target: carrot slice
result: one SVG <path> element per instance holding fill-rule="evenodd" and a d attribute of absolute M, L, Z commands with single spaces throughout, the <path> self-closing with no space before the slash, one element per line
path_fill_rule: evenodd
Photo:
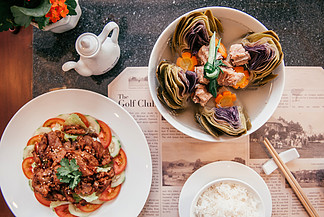
<path fill-rule="evenodd" d="M 189 52 L 183 52 L 180 58 L 179 56 L 176 62 L 176 65 L 180 67 L 185 70 L 192 71 L 194 70 L 194 68 L 198 63 L 197 58 L 194 56 Z"/>
<path fill-rule="evenodd" d="M 235 89 L 242 88 L 246 87 L 248 85 L 249 81 L 249 71 L 247 70 L 242 66 L 236 66 L 238 67 L 234 67 L 234 70 L 239 73 L 244 73 L 244 77 L 235 85 L 233 86 Z"/>
<path fill-rule="evenodd" d="M 220 45 L 218 51 L 218 52 L 222 53 L 221 54 L 224 58 L 225 60 L 227 57 L 227 51 L 224 45 L 225 44 L 220 43 Z M 219 39 L 216 38 L 215 41 L 215 45 L 217 45 L 219 40 Z"/>
<path fill-rule="evenodd" d="M 234 101 L 236 101 L 236 94 L 232 93 L 229 91 L 225 91 L 222 93 L 217 94 L 216 99 L 215 97 L 216 106 L 219 107 L 229 107 L 234 105 Z"/>

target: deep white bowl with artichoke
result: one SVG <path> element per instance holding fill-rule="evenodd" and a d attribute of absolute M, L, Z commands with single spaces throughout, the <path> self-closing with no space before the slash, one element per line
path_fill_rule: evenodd
<path fill-rule="evenodd" d="M 157 108 L 164 118 L 177 129 L 187 135 L 200 140 L 214 142 L 226 141 L 252 133 L 264 124 L 271 116 L 279 104 L 283 90 L 285 77 L 284 70 L 283 54 L 278 35 L 273 31 L 269 30 L 260 22 L 251 16 L 241 11 L 225 7 L 207 7 L 188 12 L 175 20 L 164 30 L 156 42 L 151 54 L 149 62 L 148 75 L 150 92 Z M 247 77 L 248 83 L 244 88 L 237 88 L 237 84 L 243 81 L 242 76 L 231 84 L 227 82 L 221 83 L 220 79 L 216 82 L 217 78 L 224 75 L 224 61 L 229 61 L 231 70 L 237 66 L 242 66 L 249 73 Z M 236 66 L 230 54 L 232 44 L 238 44 L 244 48 L 246 52 L 250 54 L 248 61 Z M 178 64 L 177 59 L 188 51 L 199 60 L 194 69 L 186 69 Z M 217 94 L 224 92 L 224 88 L 235 95 L 236 101 L 230 106 L 217 104 Z M 211 95 L 204 103 L 194 98 L 199 85 Z M 229 58 L 221 57 L 221 60 L 216 60 L 220 41 L 226 48 Z M 210 80 L 204 84 L 199 83 L 197 76 L 197 67 L 203 68 L 205 78 Z M 205 61 L 199 54 L 204 45 L 208 51 Z M 214 57 L 209 45 L 213 45 L 214 37 L 217 39 Z M 209 61 L 214 69 L 208 74 L 206 66 Z M 218 74 L 215 79 L 214 73 Z M 192 78 L 193 73 L 196 77 Z"/>

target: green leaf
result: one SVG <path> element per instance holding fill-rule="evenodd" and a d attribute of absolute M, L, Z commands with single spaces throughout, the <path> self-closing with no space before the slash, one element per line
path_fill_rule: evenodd
<path fill-rule="evenodd" d="M 39 28 L 42 29 L 47 25 L 49 24 L 49 18 L 47 17 L 35 17 L 35 21 L 38 25 Z"/>
<path fill-rule="evenodd" d="M 19 11 L 23 14 L 27 16 L 36 17 L 41 17 L 46 15 L 50 9 L 51 7 L 51 2 L 50 4 L 49 0 L 42 0 L 40 4 L 35 8 L 26 8 L 17 6 L 13 6 L 12 5 L 11 10 L 14 15 L 13 9 L 15 11 Z"/>
<path fill-rule="evenodd" d="M 11 7 L 11 10 L 14 16 L 14 22 L 21 26 L 28 27 L 30 24 L 32 19 L 33 18 L 24 14 L 19 10 L 15 9 L 17 8 L 12 8 L 15 7 L 17 6 L 12 6 L 14 7 Z"/>
<path fill-rule="evenodd" d="M 12 6 L 10 7 L 12 14 L 13 14 L 15 23 L 19 24 L 17 25 L 25 26 L 25 27 L 29 26 L 31 21 L 33 17 L 42 17 L 46 15 L 50 9 L 51 7 L 49 0 L 42 0 L 42 2 L 35 8 L 27 8 L 16 6 Z"/>
<path fill-rule="evenodd" d="M 63 177 L 64 176 L 68 175 L 70 172 L 70 170 L 69 170 L 64 167 L 59 167 L 61 168 L 57 168 L 57 173 L 58 171 L 59 175 Z"/>
<path fill-rule="evenodd" d="M 69 165 L 69 160 L 67 158 L 63 158 L 60 162 L 60 165 L 63 167 L 68 167 Z"/>
<path fill-rule="evenodd" d="M 72 172 L 73 176 L 75 176 L 81 175 L 83 174 L 79 171 L 74 171 Z"/>
<path fill-rule="evenodd" d="M 80 175 L 76 176 L 75 176 L 72 182 L 71 181 L 69 187 L 72 189 L 74 189 L 80 181 Z"/>
<path fill-rule="evenodd" d="M 0 32 L 10 30 L 8 29 L 12 29 L 14 28 L 14 24 L 13 24 L 12 20 L 7 19 L 5 20 L 0 21 Z"/>
<path fill-rule="evenodd" d="M 77 164 L 75 159 L 72 159 L 70 162 L 71 169 L 73 170 L 77 170 L 78 171 L 79 166 Z"/>
<path fill-rule="evenodd" d="M 70 188 L 73 190 L 81 180 L 81 178 L 80 178 L 82 174 L 79 170 L 79 167 L 75 159 L 69 160 L 65 158 L 63 158 L 60 162 L 61 167 L 57 168 L 57 173 L 56 175 L 60 182 L 64 183 L 68 183 Z"/>
<path fill-rule="evenodd" d="M 75 0 L 66 0 L 65 3 L 68 7 L 69 11 L 70 9 L 70 8 L 74 10 L 76 8 L 77 4 Z"/>
<path fill-rule="evenodd" d="M 71 179 L 67 177 L 62 177 L 60 180 L 60 182 L 65 183 L 70 183 L 71 181 Z"/>
<path fill-rule="evenodd" d="M 75 9 L 76 9 L 77 5 L 76 1 L 74 0 L 66 0 L 65 3 L 67 6 L 67 8 L 69 11 L 68 15 L 74 16 L 72 15 L 77 15 L 77 13 Z"/>
<path fill-rule="evenodd" d="M 71 8 L 69 6 L 67 7 L 69 11 L 68 15 L 74 16 L 72 15 L 77 15 L 77 13 L 75 9 Z"/>
<path fill-rule="evenodd" d="M 10 6 L 7 2 L 3 1 L 0 1 L 0 32 L 10 30 L 8 29 L 13 29 L 15 25 L 13 20 L 14 20 L 13 16 L 10 10 Z"/>

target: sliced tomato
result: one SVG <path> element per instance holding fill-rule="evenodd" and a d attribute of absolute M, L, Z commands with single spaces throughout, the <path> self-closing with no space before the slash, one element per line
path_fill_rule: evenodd
<path fill-rule="evenodd" d="M 121 172 L 125 170 L 127 163 L 127 158 L 125 153 L 121 148 L 120 151 L 118 155 L 114 158 L 113 159 L 114 164 L 113 166 L 115 173 L 115 175 L 117 175 L 121 173 Z"/>
<path fill-rule="evenodd" d="M 117 185 L 119 186 L 113 188 L 109 186 L 106 188 L 104 192 L 100 195 L 99 200 L 104 201 L 109 201 L 115 199 L 118 195 L 120 191 L 121 187 L 121 185 Z"/>
<path fill-rule="evenodd" d="M 55 213 L 60 217 L 78 217 L 74 215 L 69 212 L 68 204 L 63 204 L 65 205 L 61 205 L 54 208 Z"/>
<path fill-rule="evenodd" d="M 87 203 L 87 204 L 83 206 L 81 205 L 77 205 L 77 209 L 78 207 L 81 211 L 86 212 L 92 212 L 96 210 L 101 207 L 102 204 L 95 204 Z"/>
<path fill-rule="evenodd" d="M 109 127 L 105 122 L 98 120 L 96 121 L 98 122 L 100 126 L 100 130 L 99 137 L 100 141 L 104 148 L 107 148 L 109 145 L 111 141 L 112 137 L 111 131 Z"/>
<path fill-rule="evenodd" d="M 63 125 L 65 121 L 64 119 L 58 118 L 52 118 L 48 119 L 48 120 L 44 122 L 43 127 L 51 127 L 51 128 L 55 126 L 56 122 L 57 123 L 61 125 Z"/>
<path fill-rule="evenodd" d="M 89 123 L 87 119 L 83 114 L 76 112 L 73 113 L 76 114 L 77 114 L 82 121 L 86 126 L 87 127 L 89 127 Z"/>
<path fill-rule="evenodd" d="M 27 146 L 31 145 L 35 145 L 39 143 L 40 142 L 43 135 L 36 135 L 32 137 L 28 140 L 27 145 Z"/>
<path fill-rule="evenodd" d="M 22 168 L 25 175 L 28 179 L 31 179 L 33 176 L 33 169 L 32 165 L 34 162 L 34 161 L 33 157 L 29 157 L 25 159 L 24 160 L 22 163 Z"/>
<path fill-rule="evenodd" d="M 45 198 L 39 193 L 36 192 L 34 193 L 36 198 L 41 204 L 45 206 L 50 207 L 51 201 L 50 201 Z"/>

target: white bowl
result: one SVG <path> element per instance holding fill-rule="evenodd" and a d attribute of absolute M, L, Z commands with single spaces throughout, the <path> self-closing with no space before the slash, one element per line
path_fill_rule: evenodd
<path fill-rule="evenodd" d="M 247 189 L 248 194 L 254 198 L 258 202 L 257 206 L 257 210 L 258 216 L 263 217 L 265 216 L 265 210 L 263 201 L 260 195 L 252 186 L 245 182 L 238 179 L 230 178 L 222 178 L 211 181 L 207 184 L 198 191 L 193 200 L 191 204 L 190 211 L 190 217 L 195 217 L 195 208 L 201 195 L 210 187 L 213 186 L 218 186 L 222 184 L 228 184 L 233 185 L 240 186 L 246 189 Z"/>
<path fill-rule="evenodd" d="M 191 11 L 174 20 L 162 33 L 159 37 L 154 46 L 149 60 L 148 75 L 149 88 L 154 102 L 158 110 L 167 121 L 177 129 L 183 133 L 194 138 L 205 141 L 218 142 L 227 141 L 238 138 L 225 135 L 215 138 L 202 129 L 200 125 L 196 121 L 194 117 L 194 111 L 188 108 L 183 112 L 176 115 L 166 106 L 160 102 L 157 96 L 157 92 L 158 82 L 156 78 L 156 70 L 161 60 L 169 60 L 175 63 L 175 57 L 171 54 L 171 50 L 168 44 L 171 37 L 181 17 L 186 16 L 193 11 Z M 254 90 L 241 90 L 235 91 L 238 101 L 244 108 L 250 118 L 252 126 L 244 135 L 248 135 L 260 128 L 271 116 L 279 104 L 284 87 L 285 74 L 284 73 L 284 61 L 272 73 L 280 75 L 272 81 L 265 85 Z M 224 7 L 208 7 L 195 10 L 194 11 L 203 11 L 210 9 L 215 17 L 219 19 L 223 25 L 224 31 L 222 39 L 222 43 L 228 48 L 230 44 L 237 42 L 245 34 L 251 31 L 258 32 L 266 31 L 267 29 L 264 25 L 250 15 L 235 9 Z"/>

